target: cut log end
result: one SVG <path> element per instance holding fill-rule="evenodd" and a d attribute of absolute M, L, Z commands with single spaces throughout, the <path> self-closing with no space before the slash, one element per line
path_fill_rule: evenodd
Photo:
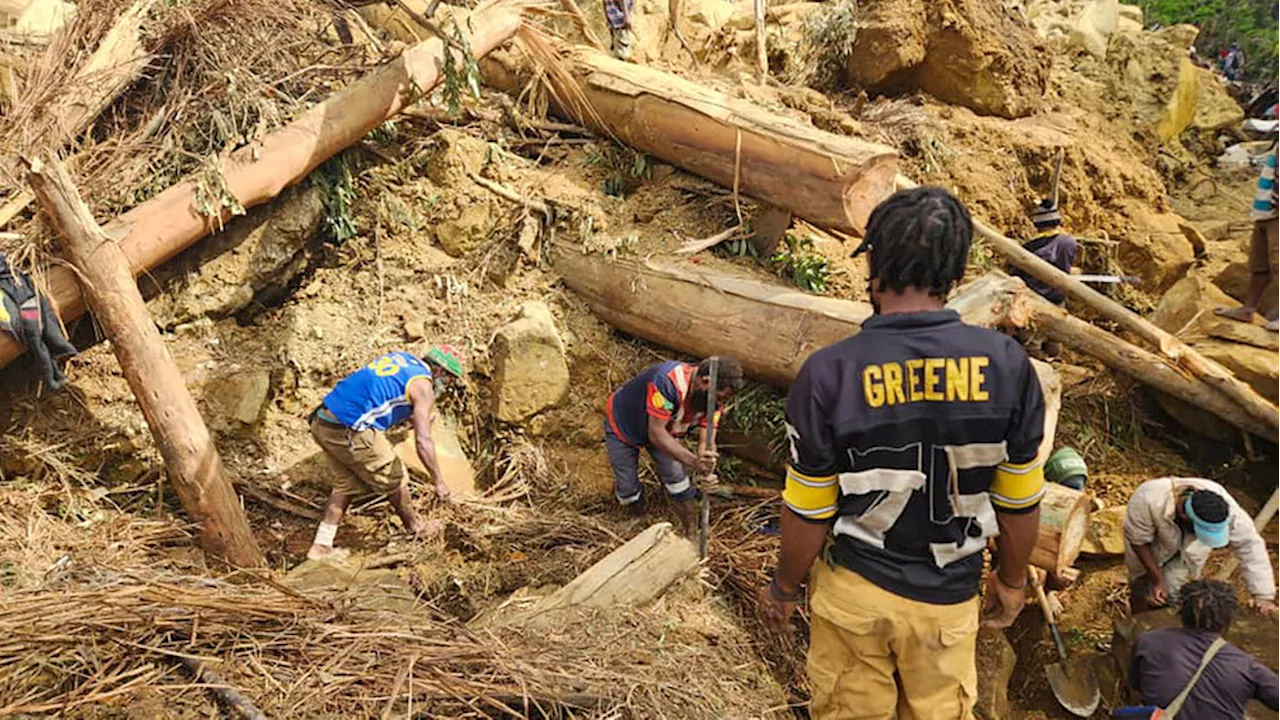
<path fill-rule="evenodd" d="M 1059 576 L 1070 569 L 1079 556 L 1088 529 L 1091 500 L 1090 494 L 1053 483 L 1048 483 L 1041 505 L 1041 528 L 1031 558 L 1031 564 Z"/>

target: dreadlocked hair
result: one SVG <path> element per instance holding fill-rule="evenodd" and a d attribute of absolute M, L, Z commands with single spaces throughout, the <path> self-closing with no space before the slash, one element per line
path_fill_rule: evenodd
<path fill-rule="evenodd" d="M 870 276 L 879 291 L 902 291 L 909 287 L 927 289 L 933 296 L 945 296 L 955 284 L 963 278 L 972 240 L 973 228 L 971 217 L 962 202 L 941 187 L 919 187 L 894 193 L 875 208 L 868 222 L 864 241 L 854 254 L 870 250 Z"/>
<path fill-rule="evenodd" d="M 1238 603 L 1233 589 L 1225 583 L 1212 580 L 1197 580 L 1186 583 L 1180 590 L 1180 615 L 1183 626 L 1188 629 L 1222 633 L 1231 625 Z"/>
<path fill-rule="evenodd" d="M 744 385 L 744 374 L 740 363 L 734 358 L 726 356 L 716 356 L 717 364 L 717 391 L 730 389 L 737 390 Z M 709 377 L 712 358 L 706 358 L 699 363 L 696 373 L 697 377 Z"/>

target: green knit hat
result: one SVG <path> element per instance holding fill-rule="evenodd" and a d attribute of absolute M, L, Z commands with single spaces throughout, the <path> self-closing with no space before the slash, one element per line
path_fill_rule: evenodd
<path fill-rule="evenodd" d="M 437 365 L 456 377 L 463 378 L 464 373 L 460 355 L 454 347 L 447 345 L 432 346 L 426 353 L 426 359 Z"/>
<path fill-rule="evenodd" d="M 1045 466 L 1045 478 L 1051 482 L 1082 490 L 1089 474 L 1085 461 L 1075 449 L 1068 447 L 1062 447 L 1052 453 Z"/>

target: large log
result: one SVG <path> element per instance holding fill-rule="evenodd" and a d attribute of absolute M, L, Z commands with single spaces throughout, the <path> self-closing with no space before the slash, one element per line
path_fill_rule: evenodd
<path fill-rule="evenodd" d="M 860 235 L 874 206 L 893 191 L 897 162 L 893 148 L 845 136 L 835 135 L 737 98 L 656 69 L 620 61 L 598 51 L 554 43 L 561 61 L 569 67 L 576 87 L 563 75 L 548 73 L 545 78 L 563 104 L 556 105 L 560 113 L 603 134 L 719 184 L 778 207 L 785 208 L 819 226 Z M 524 87 L 522 68 L 503 67 L 495 60 L 484 63 L 486 83 L 513 93 Z"/>
<path fill-rule="evenodd" d="M 244 209 L 270 201 L 288 186 L 301 181 L 316 167 L 406 107 L 418 94 L 432 90 L 442 79 L 444 44 L 439 38 L 433 38 L 406 49 L 399 57 L 307 112 L 282 129 L 265 137 L 260 143 L 232 154 L 219 165 L 223 190 Z M 214 216 L 201 214 L 197 200 L 202 182 L 195 178 L 178 183 L 103 227 L 109 237 L 117 238 L 135 276 L 168 260 L 226 222 L 232 215 L 231 209 L 222 206 Z M 496 4 L 458 20 L 476 57 L 483 56 L 511 37 L 521 25 L 521 11 L 507 4 Z M 56 305 L 64 322 L 84 314 L 85 301 L 73 272 L 57 265 L 49 269 L 46 291 Z M 22 346 L 0 333 L 0 366 L 21 354 Z"/>
<path fill-rule="evenodd" d="M 166 470 L 185 509 L 200 527 L 205 551 L 238 567 L 264 567 L 265 560 L 253 537 L 234 489 L 223 471 L 220 456 L 177 367 L 150 316 L 122 249 L 101 230 L 73 185 L 65 168 L 56 160 L 44 168 L 37 159 L 31 165 L 29 179 L 41 206 L 59 235 L 65 255 L 84 280 L 91 304 L 108 337 L 125 377 L 141 409 L 165 463 Z"/>
<path fill-rule="evenodd" d="M 1053 483 L 1046 483 L 1044 496 L 1041 502 L 1040 532 L 1031 557 L 1031 564 L 1058 575 L 1072 566 L 1079 555 L 1087 532 L 1092 501 L 1090 494 Z"/>

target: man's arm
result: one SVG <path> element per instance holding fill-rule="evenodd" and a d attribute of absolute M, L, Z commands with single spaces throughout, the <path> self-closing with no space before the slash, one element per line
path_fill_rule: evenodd
<path fill-rule="evenodd" d="M 1161 567 L 1156 560 L 1151 543 L 1132 546 L 1136 555 L 1152 580 L 1152 585 L 1163 585 L 1164 581 Z"/>
<path fill-rule="evenodd" d="M 1241 563 L 1242 573 L 1250 594 L 1257 600 L 1275 601 L 1276 596 L 1275 576 L 1265 542 L 1258 531 L 1252 519 L 1232 501 L 1229 545 Z"/>
<path fill-rule="evenodd" d="M 781 516 L 781 547 L 775 577 L 775 583 L 779 591 L 786 596 L 793 596 L 797 595 L 825 542 L 830 530 L 830 521 L 813 521 L 803 518 L 788 507 L 784 507 Z"/>
<path fill-rule="evenodd" d="M 997 513 L 997 521 L 1000 531 L 996 541 L 999 558 L 997 572 L 1000 581 L 1009 587 L 1020 588 L 1025 584 L 1030 557 L 1037 541 L 1040 518 L 1040 509 L 1038 505 L 1029 512 L 1015 514 L 1004 512 Z"/>
<path fill-rule="evenodd" d="M 1272 710 L 1280 710 L 1280 681 L 1278 681 L 1277 674 L 1257 660 L 1253 658 L 1250 669 L 1250 677 L 1255 687 L 1254 697 Z"/>
<path fill-rule="evenodd" d="M 432 477 L 437 494 L 442 499 L 449 498 L 450 491 L 444 480 L 437 458 L 435 444 L 431 434 L 435 397 L 429 381 L 425 380 L 411 383 L 408 394 L 413 406 L 411 421 L 415 437 L 415 451 Z"/>
<path fill-rule="evenodd" d="M 647 416 L 648 436 L 651 445 L 663 453 L 673 458 L 686 467 L 698 469 L 698 457 L 688 449 L 668 431 L 665 420 L 651 414 Z"/>

